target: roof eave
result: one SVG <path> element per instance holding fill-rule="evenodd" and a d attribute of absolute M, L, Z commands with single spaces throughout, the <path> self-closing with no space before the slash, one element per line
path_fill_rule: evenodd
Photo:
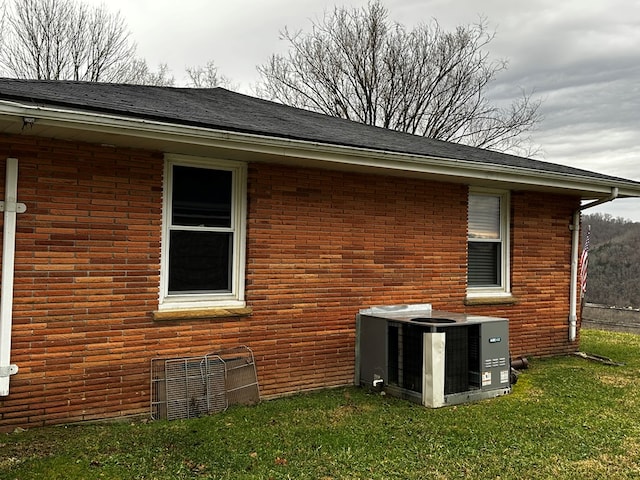
<path fill-rule="evenodd" d="M 91 112 L 31 105 L 0 100 L 0 118 L 8 119 L 21 127 L 16 131 L 22 131 L 25 117 L 34 120 L 29 125 L 32 134 L 66 139 L 154 149 L 167 153 L 190 154 L 211 151 L 235 151 L 255 154 L 250 161 L 274 161 L 309 164 L 326 168 L 347 168 L 398 175 L 432 176 L 469 184 L 506 185 L 510 188 L 559 190 L 578 195 L 586 199 L 606 197 L 616 187 L 619 191 L 619 197 L 640 197 L 640 186 L 635 182 L 617 181 L 508 166 L 361 148 L 246 133 Z"/>

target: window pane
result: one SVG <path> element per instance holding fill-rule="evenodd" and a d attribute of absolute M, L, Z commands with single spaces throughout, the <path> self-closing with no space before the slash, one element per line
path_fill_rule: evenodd
<path fill-rule="evenodd" d="M 231 266 L 233 233 L 186 231 L 172 231 L 170 235 L 169 254 L 169 294 L 184 293 L 231 292 Z"/>
<path fill-rule="evenodd" d="M 468 286 L 499 286 L 501 283 L 501 244 L 496 242 L 468 242 Z"/>
<path fill-rule="evenodd" d="M 468 232 L 469 238 L 496 239 L 500 239 L 500 197 L 488 195 L 469 195 L 469 228 Z"/>
<path fill-rule="evenodd" d="M 172 218 L 172 225 L 215 227 L 231 227 L 232 193 L 232 171 L 180 166 L 173 166 Z"/>

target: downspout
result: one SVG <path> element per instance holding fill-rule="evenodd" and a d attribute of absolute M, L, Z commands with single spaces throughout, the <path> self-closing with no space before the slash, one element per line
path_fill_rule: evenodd
<path fill-rule="evenodd" d="M 18 159 L 13 158 L 7 158 L 6 166 L 5 200 L 0 202 L 0 211 L 4 212 L 2 259 L 0 297 L 0 396 L 9 396 L 9 377 L 18 372 L 18 366 L 10 364 L 13 297 L 15 250 L 15 240 L 17 213 L 22 213 L 26 211 L 26 205 L 17 202 Z"/>
<path fill-rule="evenodd" d="M 577 294 L 578 272 L 579 245 L 580 243 L 580 222 L 581 212 L 586 209 L 594 207 L 601 204 L 609 202 L 617 198 L 619 191 L 617 187 L 612 187 L 610 195 L 604 198 L 581 206 L 573 213 L 572 234 L 571 267 L 570 300 L 569 325 L 569 341 L 574 343 L 577 333 Z"/>

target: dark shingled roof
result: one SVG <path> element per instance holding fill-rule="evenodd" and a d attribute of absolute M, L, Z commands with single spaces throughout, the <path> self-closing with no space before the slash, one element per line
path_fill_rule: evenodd
<path fill-rule="evenodd" d="M 64 81 L 45 81 L 10 79 L 0 79 L 0 100 L 10 100 L 42 106 L 53 106 L 82 111 L 88 111 L 228 131 L 315 142 L 325 144 L 364 148 L 375 150 L 466 161 L 481 164 L 504 166 L 604 180 L 630 181 L 570 167 L 403 133 L 336 118 L 229 91 L 222 88 L 201 89 Z"/>

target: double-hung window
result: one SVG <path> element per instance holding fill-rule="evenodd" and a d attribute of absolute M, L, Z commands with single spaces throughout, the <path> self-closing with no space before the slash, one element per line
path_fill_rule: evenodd
<path fill-rule="evenodd" d="M 509 198 L 507 192 L 479 191 L 470 191 L 468 206 L 468 259 L 467 282 L 469 296 L 492 296 L 509 293 L 509 240 L 508 227 Z"/>
<path fill-rule="evenodd" d="M 162 252 L 161 309 L 197 308 L 221 306 L 244 306 L 244 275 L 246 171 L 246 165 L 234 162 L 190 159 L 182 157 L 168 157 L 166 164 L 165 177 L 164 226 Z"/>

